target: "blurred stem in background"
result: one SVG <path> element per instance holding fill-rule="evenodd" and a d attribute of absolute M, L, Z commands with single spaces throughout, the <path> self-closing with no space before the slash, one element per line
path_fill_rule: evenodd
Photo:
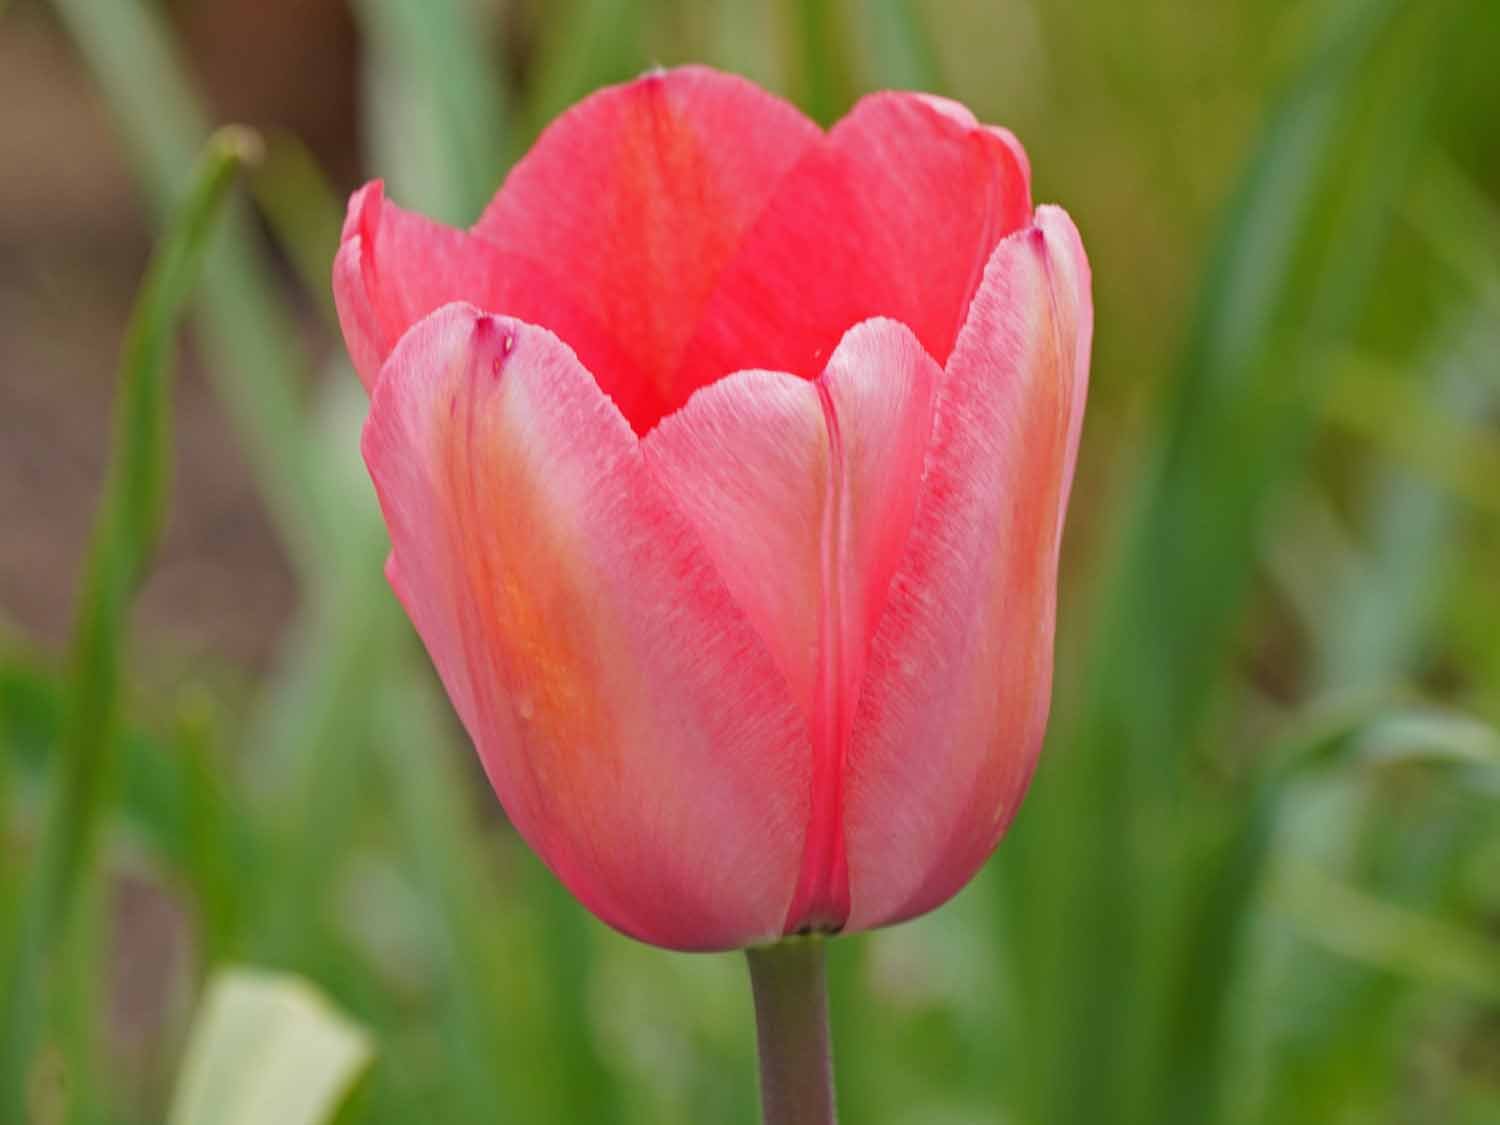
<path fill-rule="evenodd" d="M 510 154 L 517 158 L 533 138 L 556 116 L 596 87 L 628 78 L 658 61 L 641 58 L 640 34 L 645 5 L 639 0 L 578 0 L 560 9 L 561 17 L 553 20 L 538 47 L 538 56 L 533 63 L 537 72 L 529 101 L 530 112 L 525 119 L 527 131 L 526 143 Z"/>
<path fill-rule="evenodd" d="M 89 549 L 70 654 L 69 691 L 57 757 L 53 798 L 36 863 L 22 902 L 5 970 L 3 1036 L 0 1040 L 0 1109 L 7 1120 L 32 1120 L 27 1098 L 40 1048 L 57 1040 L 55 1013 L 60 1007 L 81 1025 L 60 1033 L 68 1046 L 64 1071 L 72 1119 L 90 1120 L 100 1108 L 84 1100 L 103 1096 L 89 1053 L 96 1044 L 90 1023 L 99 1015 L 93 935 L 103 932 L 92 877 L 100 836 L 111 808 L 117 765 L 123 672 L 131 597 L 142 580 L 165 518 L 170 467 L 170 375 L 177 323 L 195 285 L 208 240 L 238 169 L 259 152 L 258 138 L 230 127 L 212 137 L 190 180 L 188 191 L 151 263 L 124 341 L 111 460 Z M 78 996 L 71 1004 L 55 993 L 64 991 Z"/>
<path fill-rule="evenodd" d="M 826 127 L 843 114 L 853 99 L 855 88 L 847 53 L 850 42 L 849 30 L 842 18 L 843 4 L 838 0 L 783 0 L 783 21 L 791 30 L 790 39 L 793 44 L 792 97 L 813 119 Z"/>
<path fill-rule="evenodd" d="M 911 0 L 874 0 L 868 7 L 876 66 L 882 84 L 898 89 L 941 92 L 944 87 L 935 45 L 929 28 L 918 15 Z"/>
<path fill-rule="evenodd" d="M 473 5 L 448 2 L 423 3 L 418 0 L 357 0 L 355 7 L 372 54 L 364 77 L 375 113 L 369 122 L 376 150 L 392 157 L 378 164 L 397 198 L 422 201 L 423 212 L 459 226 L 476 220 L 500 179 L 510 138 L 499 70 L 489 53 L 475 46 L 485 38 Z M 319 289 L 328 290 L 326 277 Z"/>

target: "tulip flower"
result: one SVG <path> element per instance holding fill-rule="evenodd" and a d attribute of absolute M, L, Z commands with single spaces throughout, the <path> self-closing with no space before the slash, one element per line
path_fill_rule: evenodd
<path fill-rule="evenodd" d="M 794 934 L 858 931 L 910 918 L 944 903 L 975 874 L 1014 817 L 1037 760 L 1049 709 L 1059 542 L 1083 416 L 1092 325 L 1089 269 L 1078 234 L 1064 211 L 1031 203 L 1028 160 L 1015 138 L 945 99 L 897 92 L 868 96 L 826 134 L 788 104 L 738 78 L 695 67 L 650 74 L 588 98 L 549 127 L 467 233 L 398 209 L 373 182 L 352 197 L 333 276 L 348 351 L 372 399 L 362 447 L 392 539 L 388 572 L 516 829 L 579 899 L 608 924 L 649 943 L 688 951 L 760 946 Z M 757 988 L 767 1015 L 777 995 Z"/>

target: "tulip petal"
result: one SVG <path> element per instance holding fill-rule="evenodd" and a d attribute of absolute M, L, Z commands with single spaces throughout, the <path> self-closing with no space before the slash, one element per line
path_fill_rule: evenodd
<path fill-rule="evenodd" d="M 800 111 L 743 79 L 698 66 L 655 72 L 591 96 L 559 118 L 515 168 L 474 229 L 475 235 L 527 260 L 544 264 L 569 298 L 612 336 L 630 363 L 631 377 L 609 380 L 609 372 L 587 348 L 574 344 L 583 363 L 601 379 L 638 432 L 647 432 L 661 416 L 680 406 L 697 387 L 734 369 L 726 366 L 689 385 L 676 378 L 685 348 L 724 267 L 786 173 L 822 134 Z"/>
<path fill-rule="evenodd" d="M 722 372 L 761 365 L 813 378 L 847 328 L 871 317 L 888 316 L 910 326 L 927 352 L 941 363 L 948 357 L 990 253 L 1003 236 L 1029 222 L 1031 213 L 1026 156 L 1009 132 L 979 125 L 967 110 L 952 101 L 918 94 L 886 93 L 863 98 L 786 176 L 709 301 L 678 381 L 697 386 Z"/>
<path fill-rule="evenodd" d="M 857 326 L 846 335 L 816 383 L 767 371 L 741 371 L 702 390 L 642 440 L 647 463 L 698 532 L 729 589 L 771 650 L 812 730 L 810 816 L 798 893 L 787 915 L 787 929 L 840 927 L 848 912 L 848 887 L 842 824 L 843 757 L 869 642 L 913 517 L 940 370 L 904 325 L 878 319 Z"/>
<path fill-rule="evenodd" d="M 603 920 L 645 941 L 683 949 L 726 949 L 777 936 L 793 893 L 808 815 L 807 727 L 765 647 L 725 590 L 701 544 L 647 469 L 636 436 L 571 351 L 547 330 L 455 303 L 419 322 L 397 345 L 378 379 L 362 445 L 393 540 L 393 580 L 516 828 L 575 894 Z"/>
<path fill-rule="evenodd" d="M 871 650 L 848 749 L 846 828 L 852 902 L 850 929 L 864 929 L 923 913 L 955 894 L 985 860 L 1014 814 L 1031 776 L 1045 729 L 1050 692 L 1058 548 L 1082 421 L 1092 329 L 1089 269 L 1077 232 L 1063 211 L 1043 206 L 1032 228 L 1012 234 L 995 250 L 944 375 L 915 518 Z"/>
<path fill-rule="evenodd" d="M 632 365 L 611 336 L 545 269 L 469 234 L 399 208 L 385 198 L 383 185 L 375 180 L 351 196 L 333 272 L 333 287 L 341 325 L 354 365 L 367 390 L 373 389 L 378 371 L 408 328 L 443 305 L 461 300 L 550 328 L 598 366 L 607 394 L 613 381 L 629 385 L 635 380 Z"/>
<path fill-rule="evenodd" d="M 822 527 L 829 453 L 826 428 L 817 390 L 811 382 L 785 373 L 743 370 L 703 389 L 641 440 L 643 453 L 654 474 L 699 534 L 731 594 L 767 644 L 803 713 L 810 717 L 814 710 L 821 603 Z"/>

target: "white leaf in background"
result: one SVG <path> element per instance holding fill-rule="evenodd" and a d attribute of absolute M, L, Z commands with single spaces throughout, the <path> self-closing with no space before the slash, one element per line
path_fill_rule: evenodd
<path fill-rule="evenodd" d="M 216 974 L 195 1017 L 169 1117 L 169 1125 L 326 1125 L 370 1061 L 372 1049 L 366 1032 L 334 1010 L 320 994 L 299 977 L 236 967 Z"/>

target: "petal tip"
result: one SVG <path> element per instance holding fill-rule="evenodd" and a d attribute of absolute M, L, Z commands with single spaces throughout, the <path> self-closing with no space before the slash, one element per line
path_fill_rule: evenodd
<path fill-rule="evenodd" d="M 1087 313 L 1085 329 L 1091 333 L 1092 316 L 1091 307 L 1092 270 L 1081 235 L 1068 212 L 1056 204 L 1044 204 L 1037 207 L 1033 220 L 1033 228 L 1042 233 L 1046 266 L 1050 273 L 1053 263 L 1061 263 L 1068 284 L 1075 289 L 1078 300 Z"/>
<path fill-rule="evenodd" d="M 930 355 L 911 326 L 897 318 L 886 316 L 874 316 L 861 321 L 847 329 L 829 356 L 819 381 L 826 379 L 832 370 L 850 363 L 867 350 L 882 350 L 895 355 L 919 355 L 931 359 Z"/>
<path fill-rule="evenodd" d="M 1002 144 L 1008 151 L 1018 166 L 1029 193 L 1032 177 L 1032 170 L 1028 154 L 1017 136 L 1010 130 L 1001 126 L 984 126 L 985 131 Z"/>
<path fill-rule="evenodd" d="M 493 376 L 499 377 L 516 344 L 518 323 L 510 318 L 490 313 L 478 313 L 473 321 L 472 336 L 474 348 L 495 352 L 490 358 L 490 371 Z"/>
<path fill-rule="evenodd" d="M 1069 213 L 1058 204 L 1046 203 L 1036 207 L 1033 219 L 1034 226 L 1043 230 L 1052 238 L 1056 238 L 1082 252 L 1082 236 Z"/>
<path fill-rule="evenodd" d="M 365 250 L 363 237 L 356 233 L 341 244 L 335 256 L 332 272 L 332 287 L 340 326 L 352 364 L 367 392 L 372 392 L 381 363 L 376 316 L 364 280 Z"/>
<path fill-rule="evenodd" d="M 370 235 L 375 231 L 385 199 L 384 181 L 378 178 L 369 181 L 351 194 L 346 209 L 346 213 L 341 233 L 341 241 L 346 242 L 361 235 Z"/>
<path fill-rule="evenodd" d="M 922 93 L 909 94 L 914 100 L 966 129 L 971 129 L 978 126 L 977 118 L 967 106 L 957 100 L 937 95 Z"/>

